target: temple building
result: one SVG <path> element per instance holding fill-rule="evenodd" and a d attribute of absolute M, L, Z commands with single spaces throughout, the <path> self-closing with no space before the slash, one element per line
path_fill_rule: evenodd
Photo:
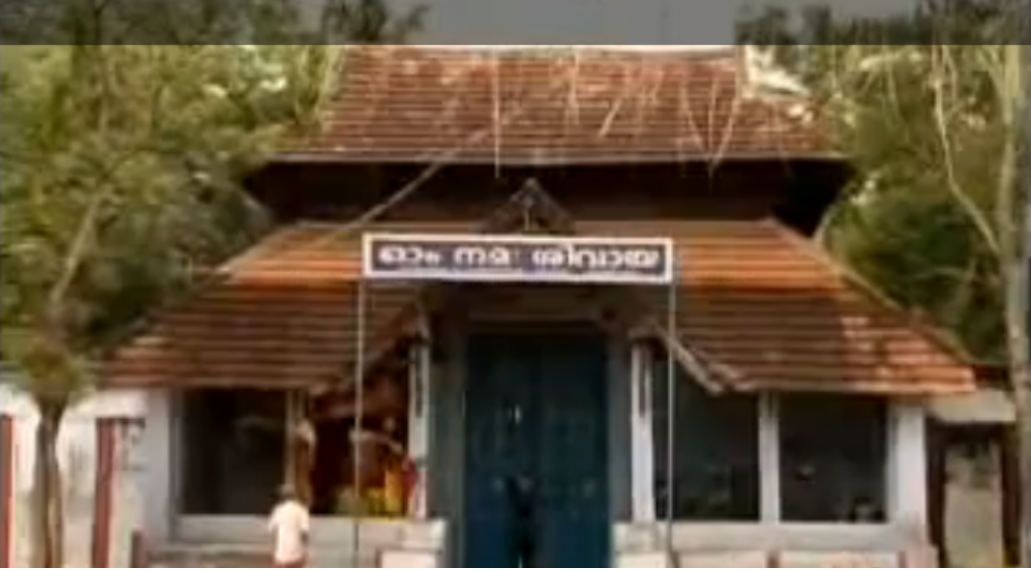
<path fill-rule="evenodd" d="M 927 401 L 975 391 L 975 374 L 932 329 L 894 308 L 822 252 L 812 237 L 849 178 L 849 168 L 801 97 L 767 87 L 740 50 L 612 52 L 603 48 L 508 48 L 354 47 L 348 51 L 338 88 L 316 132 L 288 141 L 272 162 L 248 178 L 248 189 L 276 218 L 277 229 L 246 253 L 228 262 L 192 297 L 160 311 L 103 369 L 102 390 L 137 393 L 144 404 L 136 442 L 139 545 L 155 559 L 190 552 L 265 553 L 265 519 L 284 480 L 296 484 L 315 515 L 312 565 L 403 567 L 929 567 L 935 559 L 928 512 Z"/>

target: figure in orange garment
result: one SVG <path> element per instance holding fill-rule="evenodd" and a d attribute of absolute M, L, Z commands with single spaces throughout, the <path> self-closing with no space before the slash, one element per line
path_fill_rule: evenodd
<path fill-rule="evenodd" d="M 384 504 L 387 514 L 394 516 L 403 516 L 406 511 L 408 495 L 406 488 L 406 475 L 407 453 L 399 439 L 399 424 L 394 418 L 388 418 L 384 423 L 383 444 L 387 451 L 385 468 L 383 474 Z"/>
<path fill-rule="evenodd" d="M 362 422 L 363 430 L 351 433 L 351 443 L 359 442 L 361 469 L 360 479 L 361 497 L 355 497 L 353 492 L 354 464 L 349 465 L 345 479 L 352 480 L 351 493 L 346 493 L 345 509 L 358 508 L 391 514 L 404 512 L 404 477 L 399 478 L 390 470 L 396 456 L 404 456 L 404 446 L 394 438 L 370 429 L 372 425 L 379 424 L 382 418 L 392 418 L 407 411 L 406 393 L 401 382 L 389 375 L 382 375 L 371 379 L 363 391 Z M 319 412 L 319 419 L 344 420 L 356 419 L 359 413 L 355 387 L 351 386 L 347 391 L 334 394 L 328 405 Z M 390 431 L 397 432 L 396 421 L 389 419 L 384 424 L 393 426 Z M 402 496 L 399 507 L 398 495 Z"/>
<path fill-rule="evenodd" d="M 408 513 L 417 474 L 415 465 L 410 459 L 404 446 L 399 437 L 399 424 L 395 418 L 388 418 L 384 423 L 382 431 L 364 430 L 361 435 L 361 448 L 376 458 L 375 465 L 370 467 L 372 472 L 366 474 L 373 479 L 368 483 L 379 490 L 377 494 L 381 501 L 382 514 L 393 516 L 403 516 Z"/>

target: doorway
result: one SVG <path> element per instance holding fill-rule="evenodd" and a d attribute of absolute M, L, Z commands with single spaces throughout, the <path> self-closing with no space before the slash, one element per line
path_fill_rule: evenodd
<path fill-rule="evenodd" d="M 469 344 L 466 409 L 464 566 L 469 567 L 608 567 L 610 555 L 609 541 L 610 525 L 608 476 L 607 375 L 607 340 L 604 335 L 578 332 L 538 334 L 487 333 L 472 335 Z"/>

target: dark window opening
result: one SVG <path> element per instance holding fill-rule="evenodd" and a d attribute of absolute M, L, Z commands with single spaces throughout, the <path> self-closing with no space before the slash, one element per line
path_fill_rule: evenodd
<path fill-rule="evenodd" d="M 267 515 L 275 503 L 278 488 L 286 481 L 293 481 L 299 496 L 318 515 L 404 516 L 409 512 L 417 488 L 416 467 L 408 456 L 407 444 L 409 396 L 407 361 L 400 357 L 368 377 L 363 393 L 364 409 L 360 437 L 356 437 L 356 392 L 352 386 L 304 402 L 289 439 L 287 425 L 287 391 L 228 390 L 198 390 L 185 392 L 182 399 L 182 455 L 181 512 L 190 515 Z M 288 476 L 288 449 L 293 455 L 294 476 Z M 360 453 L 360 463 L 355 460 L 355 449 Z"/>
<path fill-rule="evenodd" d="M 183 432 L 182 445 L 183 454 L 182 511 L 187 514 L 224 515 L 266 515 L 275 502 L 277 488 L 282 482 L 284 471 L 285 439 L 284 421 L 285 399 L 282 393 L 241 390 L 199 390 L 185 392 L 182 397 L 181 419 Z"/>
<path fill-rule="evenodd" d="M 697 382 L 683 374 L 678 365 L 675 388 L 675 426 L 673 468 L 673 519 L 688 521 L 755 521 L 759 519 L 760 497 L 758 422 L 758 401 L 756 397 L 737 394 L 712 395 Z M 656 512 L 661 519 L 667 517 L 669 500 L 667 432 L 669 409 L 665 354 L 653 361 L 654 377 L 652 389 L 654 409 L 654 432 L 656 468 L 655 486 Z"/>
<path fill-rule="evenodd" d="M 887 407 L 884 400 L 851 396 L 813 395 L 793 395 L 780 398 L 782 519 L 794 522 L 882 522 L 886 521 L 887 453 Z"/>

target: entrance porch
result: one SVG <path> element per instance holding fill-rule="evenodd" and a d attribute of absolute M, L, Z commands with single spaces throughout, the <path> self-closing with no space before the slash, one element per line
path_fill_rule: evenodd
<path fill-rule="evenodd" d="M 666 345 L 618 324 L 587 317 L 611 312 L 597 294 L 578 287 L 483 287 L 455 289 L 430 315 L 427 338 L 410 344 L 404 377 L 409 379 L 406 447 L 410 457 L 422 457 L 424 490 L 404 516 L 320 512 L 313 528 L 314 566 L 331 567 L 352 563 L 384 566 L 489 567 L 525 567 L 633 567 L 665 565 L 669 552 L 679 567 L 761 567 L 851 564 L 868 567 L 921 566 L 927 554 L 923 409 L 916 398 L 846 394 L 716 393 L 677 363 L 673 368 L 675 405 L 670 407 Z M 170 517 L 169 543 L 172 549 L 204 544 L 261 556 L 264 548 L 263 505 L 249 515 L 183 510 L 182 498 L 217 479 L 185 480 L 182 469 L 200 449 L 194 440 L 184 439 L 184 399 L 179 396 L 169 410 L 168 426 L 179 434 L 167 465 L 180 498 L 159 512 Z M 245 462 L 223 476 L 239 489 Z M 154 406 L 147 422 L 152 435 L 161 418 Z M 264 492 L 271 497 L 279 471 L 272 471 Z M 670 410 L 676 418 L 669 445 Z M 251 469 L 246 478 L 256 482 L 260 473 Z"/>
<path fill-rule="evenodd" d="M 336 401 L 335 420 L 369 429 L 401 424 L 405 459 L 418 469 L 418 484 L 401 512 L 345 508 L 316 516 L 313 544 L 317 566 L 517 566 L 520 559 L 550 567 L 621 566 L 920 566 L 928 552 L 923 395 L 965 390 L 964 372 L 920 337 L 854 297 L 818 293 L 841 282 L 778 230 L 743 222 L 684 224 L 638 229 L 651 235 L 674 235 L 678 254 L 693 262 L 677 283 L 677 307 L 640 285 L 524 284 L 355 285 L 355 252 L 317 237 L 333 228 L 295 228 L 306 239 L 286 235 L 233 266 L 234 277 L 200 299 L 189 313 L 173 314 L 164 321 L 163 339 L 145 338 L 125 353 L 116 380 L 151 386 L 143 453 L 147 538 L 160 549 L 234 547 L 261 557 L 265 548 L 264 519 L 297 430 L 282 403 L 295 398 Z M 215 406 L 224 429 L 201 429 L 191 438 L 190 393 L 242 394 L 248 390 L 280 402 L 266 452 L 254 444 L 254 421 L 232 416 L 229 405 Z M 319 436 L 319 446 L 362 475 L 340 482 L 385 494 L 389 462 L 358 459 L 348 441 Z M 185 508 L 196 487 L 224 486 L 215 495 L 237 494 L 258 479 L 250 500 L 228 506 Z M 230 460 L 205 477 L 187 477 L 185 465 L 208 465 L 201 440 L 229 434 L 214 445 Z M 775 263 L 789 263 L 791 280 L 764 291 L 751 276 Z M 719 243 L 733 233 L 730 251 L 766 250 L 728 261 Z M 584 234 L 605 235 L 601 224 L 579 226 Z M 664 315 L 675 318 L 675 333 L 661 326 Z M 390 407 L 371 401 L 387 393 Z M 383 422 L 385 409 L 399 422 Z M 361 343 L 353 331 L 369 331 Z"/>
<path fill-rule="evenodd" d="M 763 392 L 715 394 L 678 363 L 671 367 L 663 343 L 615 329 L 592 335 L 584 327 L 526 323 L 502 333 L 478 331 L 466 323 L 441 339 L 447 362 L 435 368 L 431 443 L 429 516 L 447 525 L 447 565 L 459 567 L 533 567 L 875 567 L 927 567 L 935 559 L 926 532 L 926 485 L 924 412 L 918 398 L 904 397 Z M 523 512 L 518 500 L 528 498 L 532 503 Z M 521 529 L 523 516 L 532 522 Z"/>

